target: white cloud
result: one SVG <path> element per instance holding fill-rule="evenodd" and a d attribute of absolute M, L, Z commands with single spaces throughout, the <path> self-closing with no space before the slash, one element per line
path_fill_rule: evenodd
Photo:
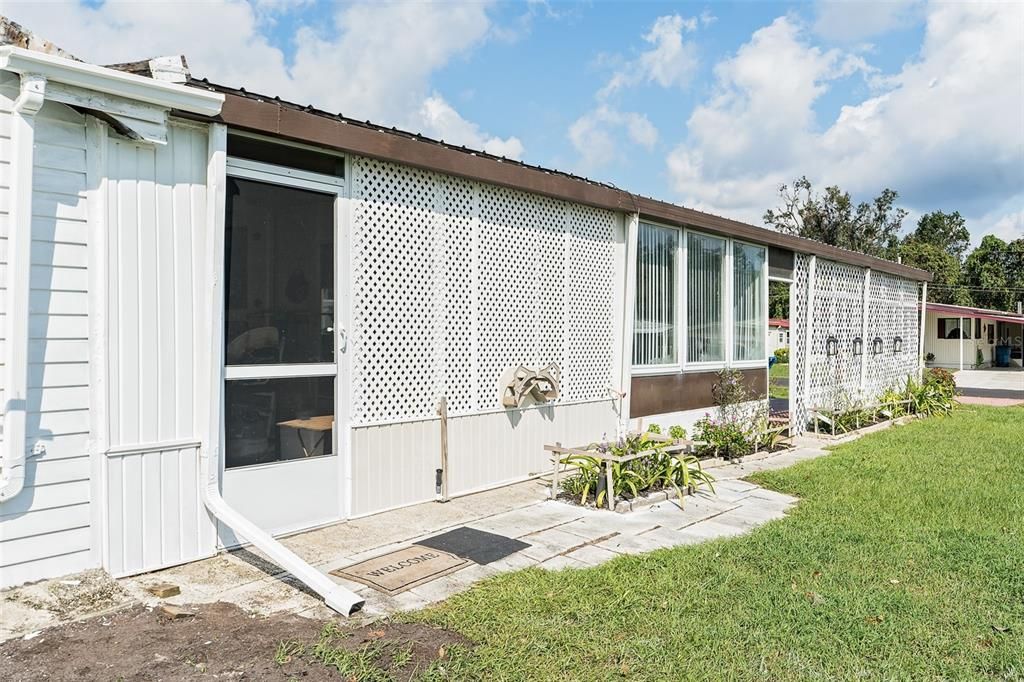
<path fill-rule="evenodd" d="M 596 94 L 599 105 L 576 119 L 568 128 L 568 137 L 578 155 L 577 169 L 581 172 L 591 173 L 613 162 L 619 155 L 619 142 L 624 136 L 635 144 L 652 151 L 659 138 L 658 131 L 645 114 L 623 110 L 612 102 L 622 90 L 639 85 L 656 85 L 663 88 L 684 87 L 688 85 L 698 65 L 695 43 L 683 39 L 684 35 L 696 31 L 699 25 L 708 25 L 716 19 L 706 10 L 700 18 L 685 18 L 679 15 L 658 16 L 642 39 L 651 46 L 632 59 L 624 60 L 616 56 L 601 55 L 600 61 L 616 65 L 609 80 Z"/>
<path fill-rule="evenodd" d="M 898 190 L 906 206 L 920 213 L 937 209 L 962 211 L 975 232 L 994 226 L 993 219 L 981 219 L 1014 196 L 1019 196 L 1024 183 L 1024 104 L 1020 84 L 1024 82 L 1024 64 L 1019 47 L 1024 41 L 1024 8 L 1018 4 L 962 4 L 931 5 L 924 40 L 919 55 L 894 75 L 870 78 L 876 91 L 863 101 L 843 107 L 834 120 L 821 127 L 814 112 L 816 103 L 835 80 L 856 73 L 874 73 L 859 56 L 814 46 L 805 30 L 786 16 L 756 32 L 735 56 L 717 65 L 715 93 L 693 112 L 687 124 L 687 137 L 668 157 L 668 169 L 676 191 L 686 203 L 758 222 L 765 209 L 777 204 L 776 186 L 806 173 L 817 185 L 836 184 L 862 198 L 874 197 L 884 186 Z"/>
<path fill-rule="evenodd" d="M 486 40 L 493 25 L 488 15 L 489 3 L 358 3 L 339 6 L 329 21 L 315 27 L 301 26 L 292 37 L 296 48 L 290 65 L 281 49 L 272 44 L 259 28 L 269 13 L 274 21 L 303 4 L 303 0 L 260 0 L 256 6 L 241 0 L 220 0 L 184 5 L 167 2 L 108 2 L 95 7 L 74 3 L 4 3 L 5 14 L 85 60 L 97 63 L 132 61 L 157 55 L 185 53 L 194 75 L 227 85 L 236 86 L 363 119 L 417 130 L 437 122 L 422 118 L 432 97 L 431 76 L 454 59 L 473 50 Z M 445 137 L 451 142 L 471 146 L 479 139 L 496 140 L 465 121 Z"/>
<path fill-rule="evenodd" d="M 654 83 L 662 87 L 685 86 L 690 81 L 698 63 L 695 44 L 684 40 L 683 34 L 695 31 L 698 25 L 698 18 L 685 18 L 679 15 L 659 16 L 647 34 L 642 39 L 653 46 L 619 67 L 599 93 L 599 97 L 606 98 L 622 89 L 633 85 Z"/>
<path fill-rule="evenodd" d="M 447 141 L 453 141 L 498 156 L 514 159 L 521 158 L 523 150 L 522 142 L 514 136 L 504 139 L 482 133 L 477 124 L 467 121 L 442 97 L 436 93 L 423 101 L 420 113 L 421 118 L 424 122 L 424 134 Z"/>
<path fill-rule="evenodd" d="M 986 229 L 986 234 L 991 234 L 1005 241 L 1010 241 L 1018 239 L 1024 239 L 1024 209 L 1012 213 L 1006 214 L 993 221 L 990 228 Z"/>
<path fill-rule="evenodd" d="M 618 139 L 624 134 L 630 141 L 649 150 L 653 149 L 658 139 L 658 131 L 644 114 L 632 112 L 621 112 L 604 104 L 585 114 L 576 120 L 569 128 L 569 139 L 580 156 L 579 169 L 583 172 L 589 172 L 613 162 L 618 153 Z"/>
<path fill-rule="evenodd" d="M 908 26 L 919 17 L 922 9 L 920 0 L 878 0 L 874 1 L 860 0 L 828 0 L 817 3 L 814 31 L 825 39 L 843 42 L 855 42 Z"/>

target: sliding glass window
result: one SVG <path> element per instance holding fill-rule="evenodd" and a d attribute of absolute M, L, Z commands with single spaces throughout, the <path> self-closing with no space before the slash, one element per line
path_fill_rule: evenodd
<path fill-rule="evenodd" d="M 766 313 L 766 283 L 765 279 L 766 253 L 765 248 L 733 242 L 733 351 L 732 358 L 734 362 L 764 361 L 766 357 L 765 340 L 767 326 Z"/>
<path fill-rule="evenodd" d="M 725 294 L 726 240 L 696 233 L 687 232 L 687 363 L 725 363 Z"/>
<path fill-rule="evenodd" d="M 634 366 L 653 366 L 676 365 L 680 360 L 677 345 L 678 315 L 677 308 L 678 274 L 678 248 L 679 230 L 641 223 L 639 227 L 637 255 L 633 361 Z"/>

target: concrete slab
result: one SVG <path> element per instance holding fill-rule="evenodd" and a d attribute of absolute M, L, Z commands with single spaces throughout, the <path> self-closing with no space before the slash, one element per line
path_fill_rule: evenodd
<path fill-rule="evenodd" d="M 782 517 L 797 500 L 737 479 L 753 470 L 776 469 L 827 454 L 818 441 L 804 439 L 801 448 L 758 461 L 715 468 L 717 496 L 704 491 L 678 502 L 675 498 L 644 509 L 622 514 L 547 500 L 547 488 L 534 481 L 453 500 L 445 504 L 425 503 L 286 537 L 284 543 L 324 572 L 406 546 L 420 539 L 463 525 L 526 540 L 533 547 L 485 566 L 471 566 L 393 597 L 351 581 L 331 578 L 367 598 L 359 621 L 423 607 L 467 588 L 476 582 L 499 573 L 533 567 L 555 570 L 597 566 L 615 557 L 738 535 L 766 522 Z M 160 603 L 144 588 L 156 583 L 175 583 L 182 593 L 164 601 L 180 604 L 227 600 L 255 613 L 290 612 L 321 618 L 331 615 L 318 597 L 255 550 L 243 550 L 144 575 L 108 582 L 124 592 L 129 602 Z M 4 606 L 0 640 L 90 614 L 89 608 L 74 614 L 47 606 L 43 598 L 58 581 L 47 581 L 0 594 Z"/>
<path fill-rule="evenodd" d="M 620 555 L 612 551 L 602 547 L 594 545 L 588 545 L 569 553 L 565 556 L 570 559 L 579 561 L 590 566 L 594 566 L 599 565 Z"/>

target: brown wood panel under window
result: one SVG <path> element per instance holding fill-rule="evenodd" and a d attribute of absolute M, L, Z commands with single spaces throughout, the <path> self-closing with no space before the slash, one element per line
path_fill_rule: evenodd
<path fill-rule="evenodd" d="M 719 377 L 716 371 L 690 373 L 677 373 L 647 376 L 633 376 L 631 383 L 630 417 L 634 418 L 695 409 L 709 408 L 715 405 L 711 390 Z M 767 371 L 761 367 L 756 369 L 740 370 L 745 382 L 755 397 L 764 399 L 767 395 Z"/>

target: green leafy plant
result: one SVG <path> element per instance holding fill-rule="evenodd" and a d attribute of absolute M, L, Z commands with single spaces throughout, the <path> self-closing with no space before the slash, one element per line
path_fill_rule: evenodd
<path fill-rule="evenodd" d="M 653 490 L 674 489 L 681 500 L 687 490 L 694 490 L 705 485 L 713 488 L 714 477 L 703 469 L 695 456 L 670 453 L 665 450 L 676 440 L 654 439 L 655 432 L 649 431 L 643 434 L 631 434 L 612 444 L 604 443 L 592 446 L 602 455 L 629 458 L 625 461 L 605 460 L 600 456 L 578 453 L 571 454 L 561 459 L 562 464 L 576 468 L 576 472 L 559 482 L 562 490 L 583 505 L 592 500 L 597 507 L 605 506 L 609 493 L 615 499 L 635 498 Z M 607 491 L 607 476 L 610 469 L 614 490 Z M 673 426 L 672 433 L 685 435 L 685 428 Z"/>
<path fill-rule="evenodd" d="M 679 425 L 672 425 L 669 430 L 669 436 L 676 440 L 685 440 L 687 435 L 686 429 Z"/>
<path fill-rule="evenodd" d="M 778 362 L 784 364 L 789 363 L 790 359 L 790 347 L 781 347 L 775 350 L 773 354 Z"/>

